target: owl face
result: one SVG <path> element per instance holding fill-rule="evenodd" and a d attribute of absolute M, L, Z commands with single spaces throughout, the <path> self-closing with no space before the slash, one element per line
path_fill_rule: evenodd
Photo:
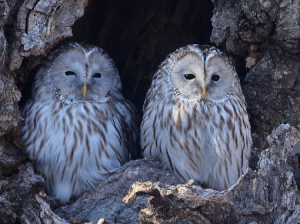
<path fill-rule="evenodd" d="M 86 45 L 69 45 L 67 50 L 63 51 L 55 57 L 47 72 L 47 82 L 51 84 L 57 94 L 65 100 L 70 102 L 77 101 L 93 101 L 100 102 L 104 101 L 108 96 L 112 95 L 118 82 L 120 86 L 118 71 L 112 59 L 98 47 L 92 47 L 88 45 L 84 47 Z"/>
<path fill-rule="evenodd" d="M 201 100 L 216 101 L 223 99 L 227 95 L 229 94 L 233 84 L 235 74 L 233 67 L 229 65 L 227 61 L 224 60 L 220 54 L 211 54 L 211 52 L 195 50 L 191 47 L 184 50 L 184 52 L 176 53 L 172 56 L 173 66 L 170 67 L 169 78 L 170 82 L 180 94 L 184 95 L 188 99 L 196 100 L 201 99 Z"/>

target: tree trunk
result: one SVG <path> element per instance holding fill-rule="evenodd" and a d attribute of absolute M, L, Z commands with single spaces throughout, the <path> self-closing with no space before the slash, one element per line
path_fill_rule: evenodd
<path fill-rule="evenodd" d="M 300 84 L 299 80 L 300 74 L 300 62 L 299 58 L 300 50 L 300 12 L 300 1 L 256 1 L 252 0 L 248 1 L 214 0 L 215 10 L 212 20 L 213 30 L 211 36 L 211 40 L 218 46 L 222 46 L 235 57 L 242 57 L 244 61 L 242 66 L 246 67 L 245 59 L 249 61 L 257 61 L 253 68 L 249 62 L 247 67 L 244 71 L 246 74 L 243 84 L 243 89 L 248 106 L 254 142 L 254 146 L 261 150 L 268 146 L 265 139 L 271 132 L 276 127 L 282 123 L 288 123 L 300 130 Z"/>
<path fill-rule="evenodd" d="M 291 153 L 293 146 L 300 138 L 296 129 L 300 130 L 300 12 L 300 2 L 284 0 L 261 1 L 247 0 L 160 0 L 156 1 L 118 0 L 105 1 L 99 0 L 1 0 L 0 5 L 0 223 L 65 223 L 72 218 L 77 218 L 72 222 L 97 221 L 102 217 L 112 223 L 172 223 L 187 219 L 195 223 L 268 223 L 300 223 L 299 197 L 293 174 L 297 166 L 297 161 Z M 122 79 L 124 96 L 136 105 L 141 116 L 143 102 L 155 71 L 168 54 L 180 47 L 189 44 L 213 44 L 228 54 L 234 63 L 241 79 L 243 90 L 248 106 L 254 144 L 250 168 L 241 178 L 238 183 L 227 191 L 221 192 L 205 190 L 191 182 L 183 184 L 171 173 L 156 162 L 145 160 L 131 161 L 97 187 L 97 192 L 87 192 L 72 204 L 61 207 L 56 201 L 43 192 L 45 181 L 41 175 L 34 173 L 33 167 L 25 152 L 12 143 L 22 119 L 19 109 L 29 99 L 34 75 L 34 69 L 51 49 L 66 41 L 76 41 L 96 45 L 106 50 L 115 61 Z M 126 205 L 122 200 L 135 180 L 124 200 L 130 204 Z M 151 195 L 147 203 L 147 193 Z M 280 125 L 287 122 L 291 125 Z"/>

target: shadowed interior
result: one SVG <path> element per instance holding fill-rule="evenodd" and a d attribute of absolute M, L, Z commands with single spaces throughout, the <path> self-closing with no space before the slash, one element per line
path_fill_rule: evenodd
<path fill-rule="evenodd" d="M 200 1 L 192 0 L 163 0 L 155 1 L 147 0 L 143 1 L 131 0 L 126 1 L 116 0 L 111 1 L 95 0 L 91 0 L 86 8 L 84 16 L 77 20 L 73 26 L 73 37 L 66 39 L 70 41 L 82 42 L 98 46 L 106 50 L 116 63 L 120 75 L 122 80 L 124 97 L 132 101 L 137 107 L 141 116 L 142 112 L 142 107 L 146 93 L 151 83 L 153 74 L 155 73 L 159 65 L 166 57 L 170 53 L 180 47 L 190 44 L 210 44 L 210 37 L 212 29 L 211 20 L 213 9 L 213 3 L 209 0 L 204 0 Z"/>

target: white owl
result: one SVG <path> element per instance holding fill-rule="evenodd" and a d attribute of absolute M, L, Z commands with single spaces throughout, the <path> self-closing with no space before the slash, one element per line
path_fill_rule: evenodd
<path fill-rule="evenodd" d="M 244 173 L 248 165 L 252 143 L 251 130 L 248 118 L 245 101 L 238 76 L 234 68 L 229 62 L 225 54 L 213 47 L 207 46 L 190 45 L 181 48 L 169 55 L 156 72 L 146 97 L 143 110 L 144 114 L 141 126 L 141 145 L 144 156 L 148 158 L 157 159 L 161 161 L 181 178 L 186 181 L 192 179 L 202 182 L 204 186 L 218 190 L 224 190 L 236 183 L 240 175 Z"/>
<path fill-rule="evenodd" d="M 77 197 L 86 190 L 93 189 L 99 182 L 118 169 L 131 158 L 136 156 L 139 139 L 139 120 L 134 106 L 122 97 L 120 78 L 114 62 L 101 48 L 84 44 L 68 43 L 54 51 L 46 58 L 36 75 L 31 100 L 26 103 L 22 114 L 25 120 L 22 132 L 22 141 L 30 157 L 34 162 L 36 170 L 44 174 L 46 178 L 46 189 L 49 194 L 57 198 L 62 203 L 67 203 L 71 197 Z"/>

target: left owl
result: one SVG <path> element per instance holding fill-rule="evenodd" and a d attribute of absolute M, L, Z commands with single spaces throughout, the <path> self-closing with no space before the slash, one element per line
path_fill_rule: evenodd
<path fill-rule="evenodd" d="M 99 182 L 118 169 L 127 161 L 134 158 L 137 154 L 139 139 L 139 119 L 133 104 L 123 98 L 121 90 L 121 81 L 114 62 L 101 48 L 89 45 L 74 43 L 68 43 L 51 52 L 43 62 L 35 77 L 32 93 L 32 99 L 27 102 L 22 111 L 22 115 L 24 119 L 24 125 L 21 131 L 22 135 L 21 140 L 28 153 L 30 158 L 34 161 L 35 169 L 46 176 L 46 192 L 55 197 L 62 203 L 67 203 L 71 197 L 78 197 L 86 190 L 93 189 Z"/>

